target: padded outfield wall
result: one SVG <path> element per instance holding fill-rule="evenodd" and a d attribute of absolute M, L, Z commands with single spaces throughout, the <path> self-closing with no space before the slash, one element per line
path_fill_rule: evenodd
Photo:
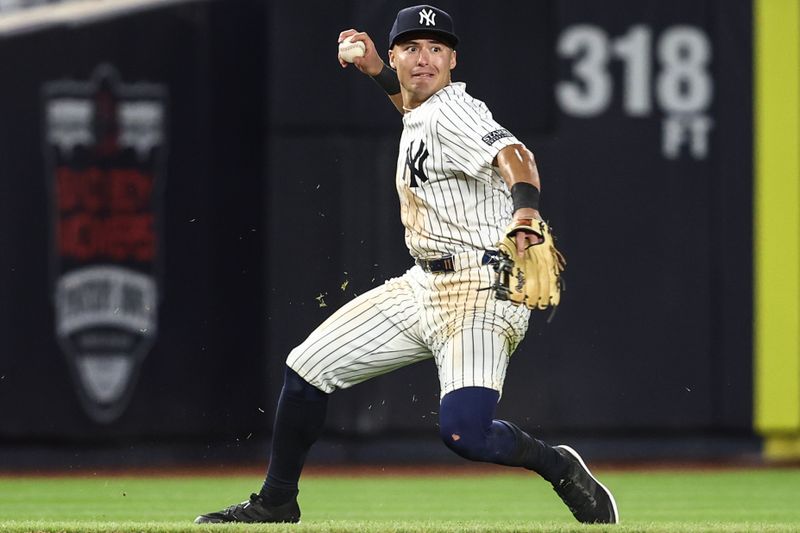
<path fill-rule="evenodd" d="M 0 440 L 6 448 L 126 449 L 119 460 L 134 460 L 136 448 L 164 445 L 197 451 L 175 454 L 182 459 L 264 457 L 285 355 L 341 304 L 412 265 L 403 243 L 393 180 L 401 122 L 375 84 L 335 62 L 335 39 L 341 29 L 356 27 L 368 31 L 382 47 L 399 3 L 351 1 L 335 5 L 238 0 L 163 2 L 131 12 L 11 28 L 0 19 L 0 65 L 14 76 L 0 87 Z M 754 66 L 755 8 L 769 5 L 796 36 L 798 17 L 779 2 L 588 0 L 514 1 L 490 7 L 478 2 L 444 2 L 462 39 L 454 77 L 492 109 L 495 117 L 536 153 L 543 182 L 542 209 L 569 260 L 563 304 L 550 325 L 539 315 L 512 360 L 499 414 L 542 436 L 584 440 L 598 457 L 708 456 L 751 452 L 759 434 L 793 436 L 798 426 L 782 416 L 800 376 L 775 378 L 799 359 L 791 323 L 778 331 L 756 330 L 781 346 L 754 349 L 754 319 L 754 288 L 767 295 L 776 276 L 754 277 L 754 215 L 782 210 L 768 202 L 753 212 L 755 186 L 778 174 L 796 182 L 796 168 L 756 165 Z M 428 361 L 335 395 L 319 460 L 391 460 L 436 455 L 438 388 L 434 364 Z M 766 304 L 791 311 L 797 290 L 776 291 L 788 301 Z M 789 195 L 781 178 L 773 199 Z M 779 279 L 799 274 L 789 262 Z M 796 223 L 781 228 L 797 240 Z M 414 440 L 417 449 L 394 445 Z"/>

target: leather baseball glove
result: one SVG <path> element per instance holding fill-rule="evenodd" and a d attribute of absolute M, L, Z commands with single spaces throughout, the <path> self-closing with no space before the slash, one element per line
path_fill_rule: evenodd
<path fill-rule="evenodd" d="M 545 222 L 540 220 L 534 220 L 528 225 L 523 222 L 512 223 L 505 231 L 506 237 L 498 243 L 499 257 L 494 266 L 496 272 L 495 283 L 491 286 L 498 300 L 507 300 L 515 304 L 524 305 L 531 309 L 545 309 L 559 305 L 562 286 L 561 274 L 567 265 L 564 256 L 556 249 L 551 231 Z M 529 245 L 522 257 L 518 256 L 515 235 L 519 231 L 535 234 L 541 238 L 539 244 Z"/>

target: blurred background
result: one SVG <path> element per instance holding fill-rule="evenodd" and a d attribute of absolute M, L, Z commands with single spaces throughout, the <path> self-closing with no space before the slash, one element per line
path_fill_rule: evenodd
<path fill-rule="evenodd" d="M 341 69 L 335 57 L 338 33 L 351 27 L 367 31 L 383 51 L 396 12 L 414 2 L 352 0 L 307 3 L 282 0 L 0 0 L 0 451 L 0 469 L 26 469 L 266 464 L 274 411 L 287 352 L 344 302 L 410 267 L 393 184 L 401 119 L 379 88 L 353 68 Z M 800 88 L 800 14 L 796 0 L 505 0 L 492 3 L 448 0 L 436 4 L 451 14 L 461 40 L 455 77 L 535 152 L 543 182 L 542 210 L 568 259 L 567 290 L 554 320 L 535 313 L 528 335 L 512 358 L 499 413 L 542 439 L 573 444 L 589 459 L 623 463 L 650 461 L 779 461 L 800 459 Z M 311 453 L 310 464 L 384 464 L 462 462 L 437 441 L 438 385 L 434 363 L 424 362 L 333 395 L 325 435 Z"/>

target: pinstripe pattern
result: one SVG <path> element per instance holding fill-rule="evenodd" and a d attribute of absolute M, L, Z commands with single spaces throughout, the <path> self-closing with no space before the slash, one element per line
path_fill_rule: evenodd
<path fill-rule="evenodd" d="M 413 258 L 430 258 L 454 253 L 456 272 L 431 274 L 417 267 L 360 296 L 339 309 L 290 354 L 286 363 L 307 381 L 326 392 L 348 387 L 423 359 L 434 358 L 438 369 L 442 396 L 455 389 L 472 386 L 486 387 L 502 392 L 509 357 L 525 334 L 530 313 L 526 308 L 495 300 L 489 291 L 477 291 L 493 283 L 493 268 L 479 264 L 483 249 L 493 248 L 511 217 L 512 203 L 505 183 L 492 164 L 499 150 L 518 141 L 495 122 L 485 105 L 467 94 L 463 83 L 454 83 L 444 88 L 414 110 L 405 114 L 396 178 L 406 243 Z"/>
<path fill-rule="evenodd" d="M 461 387 L 480 386 L 502 391 L 508 359 L 527 329 L 529 312 L 526 308 L 495 300 L 487 291 L 476 291 L 492 282 L 493 272 L 490 266 L 468 268 L 452 273 L 428 274 L 415 265 L 403 275 L 359 296 L 335 312 L 289 355 L 287 364 L 310 383 L 327 392 L 348 387 L 407 365 L 433 357 L 438 367 L 442 395 Z"/>
<path fill-rule="evenodd" d="M 401 205 L 401 219 L 406 229 L 405 240 L 412 256 L 418 258 L 436 257 L 468 250 L 492 248 L 499 240 L 503 229 L 511 219 L 512 203 L 509 191 L 492 162 L 501 148 L 520 142 L 513 136 L 501 138 L 490 145 L 481 139 L 484 135 L 503 129 L 494 119 L 484 103 L 467 95 L 464 83 L 454 83 L 444 88 L 414 110 L 404 115 L 404 129 L 401 137 L 397 168 L 396 183 Z M 414 151 L 423 143 L 430 154 L 422 165 L 428 181 L 419 185 L 409 171 L 405 161 L 409 148 Z"/>

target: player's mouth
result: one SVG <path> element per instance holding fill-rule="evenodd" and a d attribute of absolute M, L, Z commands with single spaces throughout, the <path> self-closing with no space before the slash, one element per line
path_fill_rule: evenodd
<path fill-rule="evenodd" d="M 412 78 L 423 79 L 430 79 L 435 77 L 435 74 L 431 72 L 420 72 L 416 73 L 412 73 Z"/>

